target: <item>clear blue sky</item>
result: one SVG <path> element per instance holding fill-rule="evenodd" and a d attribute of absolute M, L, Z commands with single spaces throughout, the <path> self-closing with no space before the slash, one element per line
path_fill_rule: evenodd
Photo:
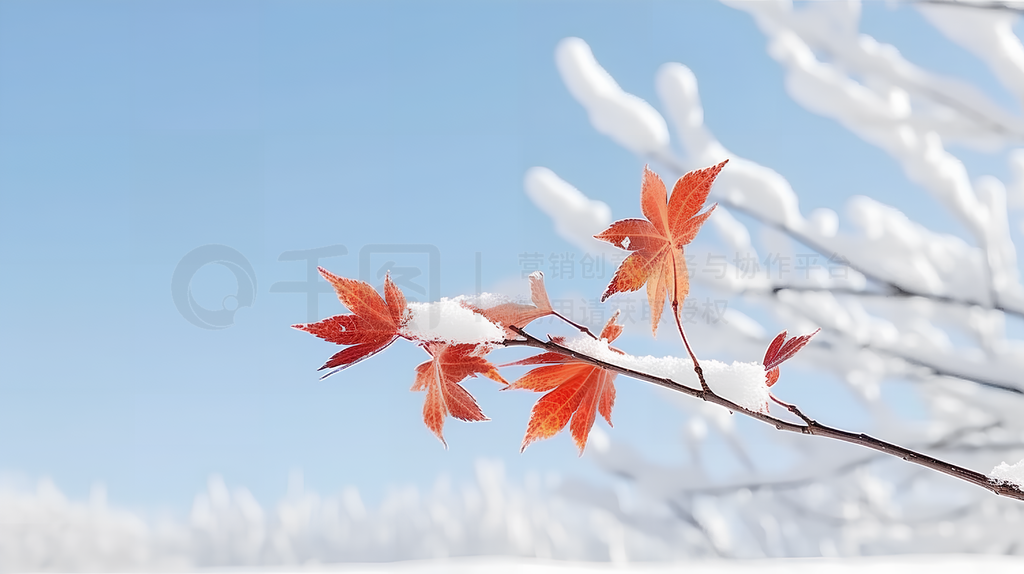
<path fill-rule="evenodd" d="M 61 2 L 4 0 L 0 13 L 0 471 L 32 478 L 47 475 L 74 498 L 103 481 L 115 503 L 183 510 L 214 471 L 269 502 L 284 494 L 289 470 L 302 469 L 308 486 L 327 493 L 353 483 L 372 501 L 394 484 L 430 484 L 441 472 L 462 480 L 478 457 L 502 458 L 513 478 L 530 471 L 596 476 L 592 464 L 577 458 L 567 437 L 535 444 L 522 456 L 517 451 L 534 395 L 497 393 L 489 380 L 467 383 L 493 422 L 471 425 L 448 421 L 446 452 L 420 421 L 423 395 L 407 390 L 424 352 L 401 341 L 383 354 L 322 382 L 314 371 L 336 348 L 287 327 L 307 319 L 305 295 L 270 292 L 273 283 L 305 279 L 304 263 L 277 260 L 286 251 L 343 245 L 348 253 L 320 262 L 338 274 L 359 277 L 360 249 L 375 244 L 433 245 L 439 252 L 440 296 L 474 292 L 476 253 L 480 253 L 483 289 L 491 291 L 520 277 L 520 253 L 575 254 L 522 192 L 522 174 L 533 165 L 548 166 L 592 197 L 608 202 L 617 218 L 637 215 L 640 160 L 594 131 L 559 79 L 552 57 L 556 42 L 567 36 L 582 36 L 622 87 L 656 104 L 653 74 L 663 62 L 681 61 L 697 73 L 709 125 L 731 150 L 780 171 L 801 195 L 802 208 L 841 207 L 848 196 L 867 193 L 938 229 L 963 235 L 963 229 L 906 179 L 895 162 L 830 121 L 804 112 L 784 94 L 781 69 L 765 54 L 765 39 L 747 15 L 713 2 Z M 255 300 L 224 330 L 205 330 L 185 321 L 172 300 L 171 278 L 181 257 L 207 243 L 230 246 L 251 262 L 257 279 Z M 913 10 L 872 3 L 865 8 L 863 29 L 933 70 L 962 76 L 1016 110 L 1016 105 L 977 61 L 940 38 Z M 680 415 L 649 388 L 622 381 L 611 435 L 670 460 L 677 455 Z M 197 303 L 217 309 L 236 281 L 225 267 L 204 266 L 191 280 Z M 965 154 L 972 175 L 1006 176 L 1005 155 Z M 548 284 L 553 296 L 599 296 L 606 279 Z M 342 312 L 333 295 L 319 297 L 320 317 Z M 632 350 L 645 354 L 646 329 L 637 329 Z M 382 266 L 388 254 L 370 255 L 371 270 Z M 425 256 L 394 255 L 401 266 Z"/>

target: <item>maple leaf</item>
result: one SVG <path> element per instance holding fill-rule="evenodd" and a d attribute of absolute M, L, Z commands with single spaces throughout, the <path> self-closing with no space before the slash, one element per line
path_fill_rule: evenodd
<path fill-rule="evenodd" d="M 611 413 L 615 398 L 615 388 L 613 382 L 617 373 L 553 352 L 546 352 L 504 366 L 525 365 L 546 365 L 531 370 L 505 389 L 522 389 L 547 393 L 534 405 L 521 448 L 521 452 L 531 443 L 537 440 L 549 438 L 562 430 L 571 420 L 570 431 L 582 457 L 591 429 L 599 412 L 611 426 Z M 623 326 L 615 323 L 619 313 L 615 312 L 602 331 L 599 337 L 610 343 L 622 332 Z"/>
<path fill-rule="evenodd" d="M 544 285 L 543 272 L 536 271 L 529 276 L 532 305 L 528 305 L 512 302 L 500 304 L 490 308 L 483 309 L 468 305 L 466 306 L 493 322 L 503 326 L 507 338 L 512 339 L 518 338 L 518 334 L 509 328 L 513 326 L 521 329 L 534 320 L 554 313 Z"/>
<path fill-rule="evenodd" d="M 293 328 L 305 331 L 325 340 L 341 345 L 351 345 L 332 356 L 319 370 L 334 369 L 320 378 L 325 378 L 358 362 L 384 349 L 400 336 L 399 331 L 408 320 L 406 298 L 390 279 L 389 275 L 384 278 L 384 299 L 366 282 L 339 277 L 320 267 L 319 272 L 332 285 L 341 301 L 353 314 L 337 315 L 314 323 L 292 325 Z"/>
<path fill-rule="evenodd" d="M 422 345 L 432 358 L 416 367 L 416 378 L 412 387 L 412 391 L 426 391 L 427 395 L 423 410 L 424 421 L 427 427 L 436 435 L 447 448 L 442 432 L 445 419 L 448 415 L 464 421 L 480 421 L 489 420 L 482 412 L 475 400 L 459 383 L 468 377 L 475 377 L 479 374 L 506 385 L 509 385 L 500 375 L 494 365 L 482 357 L 490 349 L 487 345 L 465 344 L 450 344 L 438 342 L 430 342 Z"/>
<path fill-rule="evenodd" d="M 820 327 L 812 333 L 794 337 L 786 341 L 787 331 L 783 331 L 775 337 L 766 351 L 763 362 L 766 372 L 766 382 L 768 387 L 772 386 L 777 382 L 779 375 L 779 365 L 786 360 L 792 357 L 808 343 L 810 339 L 820 331 Z"/>
<path fill-rule="evenodd" d="M 601 300 L 605 300 L 615 293 L 636 291 L 646 284 L 648 299 L 651 310 L 652 332 L 656 334 L 667 294 L 674 309 L 678 309 L 689 290 L 689 279 L 682 248 L 693 240 L 700 228 L 718 204 L 713 205 L 707 211 L 698 214 L 705 202 L 715 179 L 728 160 L 714 166 L 689 172 L 677 180 L 670 198 L 666 198 L 665 184 L 655 173 L 645 166 L 641 194 L 641 208 L 646 219 L 626 219 L 614 222 L 608 229 L 595 237 L 632 252 L 622 263 L 611 280 Z"/>

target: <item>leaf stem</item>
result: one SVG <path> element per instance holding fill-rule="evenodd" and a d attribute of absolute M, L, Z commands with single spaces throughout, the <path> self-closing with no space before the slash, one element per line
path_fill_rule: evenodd
<path fill-rule="evenodd" d="M 705 379 L 702 370 L 696 357 L 689 344 L 687 339 L 679 317 L 678 306 L 678 302 L 673 299 L 672 306 L 673 314 L 680 334 L 685 347 L 693 363 L 695 372 L 701 384 L 702 389 L 706 392 L 712 392 Z"/>
<path fill-rule="evenodd" d="M 690 346 L 684 332 L 679 315 L 679 303 L 677 295 L 677 288 L 679 280 L 677 273 L 678 266 L 673 263 L 673 278 L 672 305 L 673 315 L 683 342 L 686 349 L 693 363 L 695 372 L 701 384 L 702 389 L 706 392 L 711 392 L 710 388 L 707 384 L 698 360 L 695 355 Z M 681 252 L 678 256 L 682 256 Z"/>

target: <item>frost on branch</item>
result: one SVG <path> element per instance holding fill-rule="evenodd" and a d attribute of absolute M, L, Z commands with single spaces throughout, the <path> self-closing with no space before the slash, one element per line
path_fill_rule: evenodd
<path fill-rule="evenodd" d="M 766 413 L 769 396 L 764 366 L 755 362 L 733 362 L 729 364 L 714 360 L 701 359 L 700 364 L 708 384 L 715 393 L 751 411 Z M 610 348 L 607 341 L 582 337 L 566 340 L 565 346 L 580 353 L 623 368 L 668 379 L 694 389 L 702 388 L 693 368 L 693 363 L 688 358 L 670 357 L 636 356 L 619 352 Z"/>
<path fill-rule="evenodd" d="M 1012 484 L 1024 490 L 1024 459 L 1011 466 L 1005 462 L 1001 463 L 992 470 L 989 474 L 992 481 L 1002 483 Z"/>
<path fill-rule="evenodd" d="M 1014 34 L 1013 27 L 1020 15 L 1010 10 L 983 9 L 979 10 L 971 7 L 922 3 L 917 6 L 918 10 L 941 32 L 951 40 L 969 50 L 988 64 L 1002 84 L 1015 93 L 1019 99 L 1024 100 L 1024 48 L 1019 38 Z"/>

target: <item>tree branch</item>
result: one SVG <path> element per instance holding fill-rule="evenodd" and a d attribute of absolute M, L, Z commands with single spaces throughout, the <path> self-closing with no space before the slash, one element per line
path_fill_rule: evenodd
<path fill-rule="evenodd" d="M 656 376 L 620 366 L 592 357 L 551 341 L 542 341 L 519 328 L 510 326 L 509 328 L 524 338 L 502 341 L 505 347 L 526 346 L 560 354 L 589 364 L 721 406 L 732 412 L 737 412 L 773 426 L 778 430 L 830 438 L 871 449 L 936 471 L 983 488 L 997 495 L 1024 501 L 1024 491 L 1015 485 L 991 480 L 987 475 L 875 438 L 863 433 L 853 433 L 822 424 L 804 415 L 794 406 L 790 410 L 806 423 L 797 424 L 766 414 L 747 409 L 715 393 L 709 388 L 696 389 L 679 383 L 671 379 Z"/>
<path fill-rule="evenodd" d="M 912 3 L 923 4 L 928 4 L 946 6 L 952 6 L 962 8 L 993 10 L 1019 13 L 1024 12 L 1024 8 L 1017 4 L 1011 2 L 1001 1 L 989 1 L 965 2 L 958 0 L 916 0 Z"/>
<path fill-rule="evenodd" d="M 942 295 L 921 293 L 904 289 L 890 282 L 871 277 L 871 279 L 882 284 L 888 290 L 883 292 L 848 288 L 850 287 L 824 287 L 809 285 L 775 284 L 770 288 L 773 294 L 786 290 L 792 291 L 825 292 L 844 294 L 862 297 L 903 298 L 919 297 L 933 302 L 958 306 L 979 306 L 1024 318 L 1024 310 L 1010 308 L 998 303 L 988 304 Z M 767 293 L 763 290 L 745 290 L 744 293 Z"/>
<path fill-rule="evenodd" d="M 981 377 L 935 365 L 924 360 L 908 356 L 902 353 L 868 344 L 858 343 L 853 340 L 853 344 L 863 349 L 882 354 L 898 359 L 908 364 L 920 367 L 928 370 L 936 376 L 945 376 L 975 383 L 981 386 L 1012 393 L 1024 395 L 1024 388 L 1016 384 Z M 804 314 L 801 309 L 780 301 L 779 304 L 786 305 L 796 313 Z M 779 289 L 772 291 L 772 296 L 777 296 Z M 827 289 L 821 289 L 822 291 L 837 292 L 837 290 Z M 842 331 L 836 331 L 841 335 L 846 336 Z"/>

